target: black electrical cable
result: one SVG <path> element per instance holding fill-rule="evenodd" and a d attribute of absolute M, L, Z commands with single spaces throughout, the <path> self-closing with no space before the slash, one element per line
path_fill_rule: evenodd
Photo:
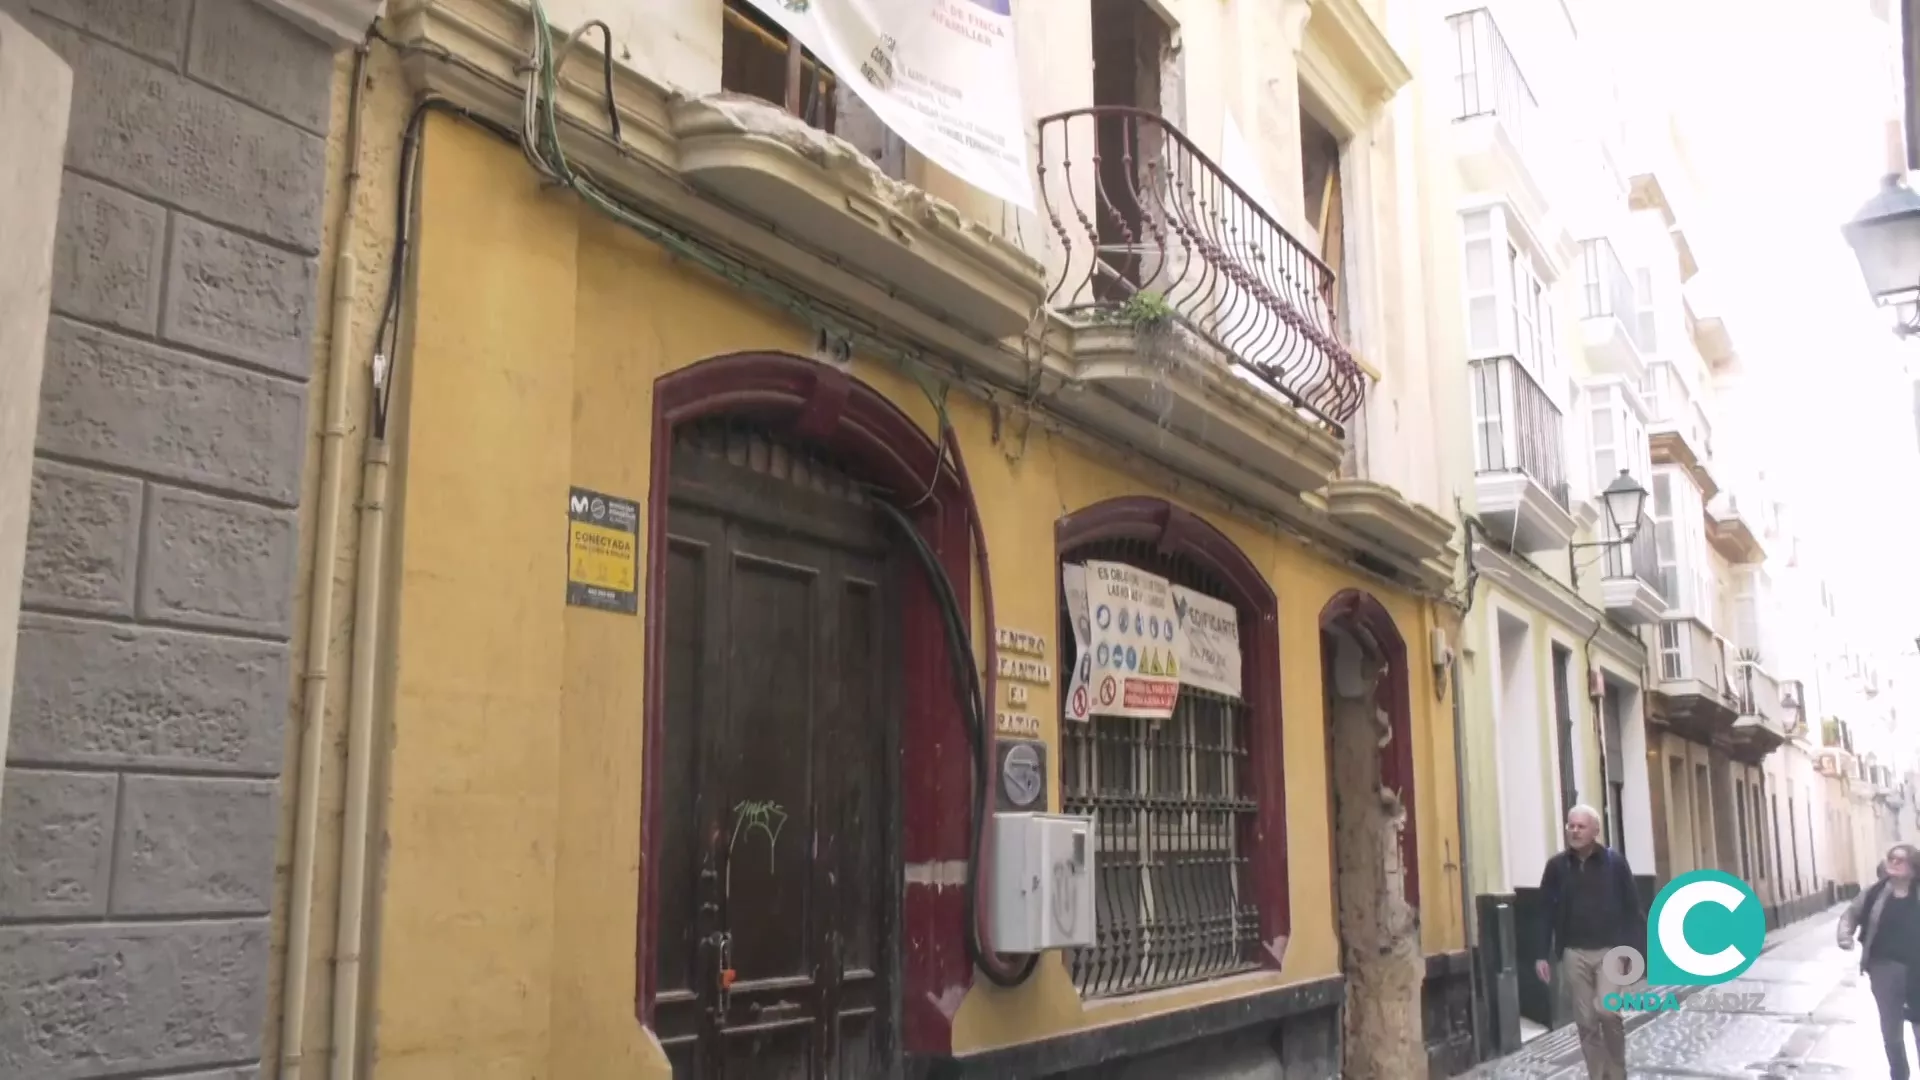
<path fill-rule="evenodd" d="M 408 119 L 402 138 L 395 209 L 395 233 L 389 264 L 389 281 L 380 319 L 375 333 L 373 347 L 375 356 L 391 366 L 397 354 L 400 318 L 406 261 L 412 242 L 412 199 L 416 184 L 421 130 L 427 113 L 441 111 L 471 122 L 508 141 L 516 139 L 511 129 L 443 98 L 426 96 L 416 104 Z M 374 388 L 372 403 L 372 435 L 377 438 L 385 438 L 393 382 L 388 371 L 379 371 L 377 364 L 376 373 L 383 382 Z"/>
<path fill-rule="evenodd" d="M 1004 987 L 1018 986 L 1029 978 L 1037 965 L 1037 956 L 1028 956 L 1012 973 L 1006 972 L 981 940 L 978 907 L 979 866 L 987 821 L 992 749 L 991 730 L 987 723 L 979 673 L 972 660 L 972 644 L 963 611 L 951 580 L 935 553 L 902 510 L 884 499 L 874 500 L 883 513 L 903 536 L 931 582 L 947 639 L 947 649 L 961 709 L 974 740 L 974 807 L 965 899 L 966 946 L 970 962 L 994 984 Z"/>

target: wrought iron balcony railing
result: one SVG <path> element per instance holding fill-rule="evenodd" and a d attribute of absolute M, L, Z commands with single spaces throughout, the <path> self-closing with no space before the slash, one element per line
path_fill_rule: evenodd
<path fill-rule="evenodd" d="M 1481 8 L 1448 17 L 1448 24 L 1454 38 L 1457 64 L 1455 76 L 1456 101 L 1453 118 L 1462 121 L 1482 116 L 1496 116 L 1515 145 L 1525 150 L 1539 110 L 1538 102 L 1489 11 Z"/>
<path fill-rule="evenodd" d="M 1656 592 L 1662 592 L 1663 585 L 1659 569 L 1657 548 L 1656 525 L 1649 517 L 1643 516 L 1638 528 L 1630 542 L 1605 548 L 1605 578 L 1635 578 Z"/>
<path fill-rule="evenodd" d="M 1571 507 L 1564 460 L 1563 418 L 1558 408 L 1528 370 L 1512 357 L 1495 357 L 1471 361 L 1472 400 L 1476 413 L 1474 449 L 1478 473 L 1521 472 L 1545 489 L 1562 508 Z"/>
<path fill-rule="evenodd" d="M 1061 244 L 1060 264 L 1048 303 L 1063 314 L 1132 321 L 1172 319 L 1217 348 L 1339 436 L 1361 402 L 1365 378 L 1337 332 L 1334 273 L 1170 123 L 1147 111 L 1123 107 L 1089 107 L 1044 117 L 1039 123 L 1039 185 L 1045 210 Z"/>

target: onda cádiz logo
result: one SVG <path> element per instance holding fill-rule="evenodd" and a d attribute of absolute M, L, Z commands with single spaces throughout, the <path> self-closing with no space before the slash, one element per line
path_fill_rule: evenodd
<path fill-rule="evenodd" d="M 1658 893 L 1649 916 L 1647 953 L 1625 945 L 1609 951 L 1602 971 L 1614 990 L 1602 996 L 1603 1008 L 1621 1012 L 1677 1010 L 1678 998 L 1671 990 L 1650 991 L 1646 984 L 1659 987 L 1720 985 L 1739 977 L 1757 960 L 1765 943 L 1766 927 L 1762 904 L 1754 890 L 1740 878 L 1715 870 L 1701 870 L 1679 876 Z M 1712 1001 L 1694 1006 L 1722 1010 L 1741 1007 L 1738 1001 Z"/>

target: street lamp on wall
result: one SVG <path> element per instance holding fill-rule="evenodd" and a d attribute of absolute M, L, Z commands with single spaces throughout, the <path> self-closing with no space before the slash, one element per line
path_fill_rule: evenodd
<path fill-rule="evenodd" d="M 1578 568 L 1573 553 L 1586 548 L 1614 549 L 1633 542 L 1644 519 L 1644 505 L 1648 492 L 1636 482 L 1628 470 L 1622 469 L 1601 493 L 1601 502 L 1610 527 L 1608 537 L 1597 541 L 1571 544 L 1569 548 L 1570 584 L 1578 590 Z"/>
<path fill-rule="evenodd" d="M 1642 521 L 1644 504 L 1648 492 L 1635 481 L 1628 470 L 1622 469 L 1602 493 L 1604 508 L 1617 541 L 1605 541 L 1601 543 L 1629 544 L 1635 537 Z"/>
<path fill-rule="evenodd" d="M 1885 178 L 1880 189 L 1841 230 L 1856 256 L 1869 292 L 1879 306 L 1896 308 L 1900 317 L 1894 332 L 1903 338 L 1920 331 L 1920 240 L 1920 194 L 1913 190 L 1908 174 L 1894 173 Z"/>

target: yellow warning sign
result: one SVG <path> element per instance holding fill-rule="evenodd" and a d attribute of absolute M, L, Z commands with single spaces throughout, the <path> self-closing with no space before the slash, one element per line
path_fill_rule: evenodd
<path fill-rule="evenodd" d="M 637 612 L 637 505 L 633 502 L 575 488 L 569 495 L 568 603 L 633 614 Z"/>
<path fill-rule="evenodd" d="M 616 591 L 630 591 L 634 588 L 636 547 L 632 536 L 606 527 L 573 521 L 571 525 L 571 565 L 570 580 L 575 583 Z"/>

